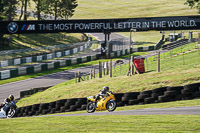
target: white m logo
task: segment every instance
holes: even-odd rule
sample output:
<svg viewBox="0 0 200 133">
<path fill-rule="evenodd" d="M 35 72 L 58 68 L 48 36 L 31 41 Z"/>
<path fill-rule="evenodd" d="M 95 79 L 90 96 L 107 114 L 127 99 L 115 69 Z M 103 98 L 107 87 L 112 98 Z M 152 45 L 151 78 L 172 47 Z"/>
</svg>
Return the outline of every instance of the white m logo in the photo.
<svg viewBox="0 0 200 133">
<path fill-rule="evenodd" d="M 35 25 L 29 25 L 27 29 L 28 30 L 35 30 Z"/>
</svg>

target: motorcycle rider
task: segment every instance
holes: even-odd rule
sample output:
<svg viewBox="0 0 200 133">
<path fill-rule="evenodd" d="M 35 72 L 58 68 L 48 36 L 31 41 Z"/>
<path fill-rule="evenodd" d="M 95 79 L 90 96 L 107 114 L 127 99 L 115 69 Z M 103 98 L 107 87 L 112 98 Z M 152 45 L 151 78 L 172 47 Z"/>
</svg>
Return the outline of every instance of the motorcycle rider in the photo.
<svg viewBox="0 0 200 133">
<path fill-rule="evenodd" d="M 104 90 L 101 90 L 95 97 L 95 101 L 94 102 L 96 109 L 98 107 L 97 102 L 97 101 L 100 97 L 101 95 L 103 97 L 107 95 L 107 92 L 109 92 L 109 87 L 108 86 L 104 86 L 103 89 Z"/>
<path fill-rule="evenodd" d="M 14 96 L 13 95 L 9 95 L 9 97 L 4 100 L 4 101 L 0 106 L 1 109 L 2 107 L 4 111 L 7 112 L 8 110 L 11 106 L 16 107 L 16 105 L 14 101 Z"/>
</svg>

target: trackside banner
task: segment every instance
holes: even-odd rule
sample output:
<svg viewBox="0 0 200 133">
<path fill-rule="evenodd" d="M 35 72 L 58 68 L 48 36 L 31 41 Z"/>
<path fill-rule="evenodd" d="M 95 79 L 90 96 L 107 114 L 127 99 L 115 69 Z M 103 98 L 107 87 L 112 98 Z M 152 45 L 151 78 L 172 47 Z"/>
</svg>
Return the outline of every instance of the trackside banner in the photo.
<svg viewBox="0 0 200 133">
<path fill-rule="evenodd" d="M 200 29 L 200 16 L 178 16 L 174 17 L 158 17 L 140 18 L 136 18 L 114 19 L 96 19 L 74 20 L 55 20 L 33 21 L 1 21 L 0 24 L 0 33 L 7 34 L 15 34 L 36 33 L 56 33 L 60 32 L 75 33 L 81 33 L 86 32 L 84 33 L 101 32 L 129 32 L 131 28 L 132 29 L 136 29 L 138 31 L 143 31 L 156 30 L 160 31 L 171 30 L 195 30 Z"/>
</svg>

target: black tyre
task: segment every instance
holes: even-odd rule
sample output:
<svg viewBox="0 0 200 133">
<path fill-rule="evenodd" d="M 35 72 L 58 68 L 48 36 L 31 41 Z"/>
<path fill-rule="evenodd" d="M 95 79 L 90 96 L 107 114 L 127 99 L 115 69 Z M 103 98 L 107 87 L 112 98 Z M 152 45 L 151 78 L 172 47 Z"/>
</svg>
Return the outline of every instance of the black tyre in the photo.
<svg viewBox="0 0 200 133">
<path fill-rule="evenodd" d="M 145 104 L 154 103 L 156 99 L 151 97 L 147 98 L 145 98 L 144 101 Z"/>
<path fill-rule="evenodd" d="M 38 111 L 37 110 L 35 114 L 38 115 L 41 113 Z"/>
<path fill-rule="evenodd" d="M 38 111 L 39 109 L 40 104 L 36 104 L 32 105 L 32 111 Z"/>
<path fill-rule="evenodd" d="M 62 112 L 66 112 L 64 111 L 70 108 L 71 107 L 65 106 L 61 107 L 60 110 Z"/>
<path fill-rule="evenodd" d="M 16 114 L 20 113 L 21 112 L 21 108 L 17 108 L 16 110 Z"/>
<path fill-rule="evenodd" d="M 140 93 L 138 92 L 130 92 L 128 93 L 124 93 L 124 97 L 131 97 L 131 99 L 136 99 L 137 97 Z"/>
<path fill-rule="evenodd" d="M 179 86 L 175 87 L 167 87 L 167 91 L 172 91 L 181 92 L 182 89 L 183 91 L 183 86 Z"/>
<path fill-rule="evenodd" d="M 170 90 L 172 91 L 165 91 L 164 94 L 166 96 L 174 96 L 178 94 L 175 90 Z"/>
<path fill-rule="evenodd" d="M 22 113 L 19 113 L 18 112 L 17 117 L 22 117 Z"/>
<path fill-rule="evenodd" d="M 194 93 L 190 90 L 188 89 L 185 90 L 184 88 L 182 91 L 181 89 L 181 94 L 186 95 Z"/>
<path fill-rule="evenodd" d="M 76 98 L 71 98 L 73 99 L 68 99 L 66 103 L 65 102 L 65 106 L 68 106 L 75 105 L 75 104 L 78 99 Z"/>
<path fill-rule="evenodd" d="M 168 102 L 172 100 L 167 96 L 159 96 L 158 99 L 159 102 Z"/>
<path fill-rule="evenodd" d="M 32 107 L 32 105 L 28 106 L 26 106 L 26 110 L 29 111 L 31 111 Z"/>
<path fill-rule="evenodd" d="M 120 101 L 118 102 L 117 103 L 117 107 L 124 106 L 126 104 L 124 102 Z"/>
<path fill-rule="evenodd" d="M 50 112 L 50 111 L 51 110 L 47 109 L 42 111 L 42 115 L 44 115 Z"/>
<path fill-rule="evenodd" d="M 48 109 L 49 105 L 49 103 L 43 103 L 41 104 L 40 105 L 39 110 L 41 110 Z"/>
<path fill-rule="evenodd" d="M 23 113 L 22 115 L 23 117 L 27 116 L 26 113 Z"/>
<path fill-rule="evenodd" d="M 122 97 L 122 101 L 121 99 L 122 102 L 126 102 L 132 99 L 129 97 Z"/>
<path fill-rule="evenodd" d="M 84 104 L 84 105 L 81 106 L 82 111 L 83 110 L 86 110 L 86 106 L 88 106 Z"/>
<path fill-rule="evenodd" d="M 199 91 L 194 93 L 191 95 L 195 98 L 200 98 L 200 92 Z"/>
<path fill-rule="evenodd" d="M 158 93 L 152 93 L 151 96 L 152 98 L 156 98 L 157 100 L 158 96 L 160 96 L 164 95 L 164 92 L 160 92 Z"/>
<path fill-rule="evenodd" d="M 152 94 L 152 90 L 150 90 L 146 91 L 140 92 L 140 95 L 146 94 L 151 95 Z"/>
<path fill-rule="evenodd" d="M 163 94 L 165 90 L 166 92 L 167 87 L 159 87 L 161 88 L 157 88 L 151 91 L 154 93 L 158 93 L 163 92 Z"/>
<path fill-rule="evenodd" d="M 65 104 L 63 103 L 67 102 L 67 99 L 62 99 L 57 101 L 56 100 L 56 104 L 61 104 L 59 103 Z"/>
<path fill-rule="evenodd" d="M 193 99 L 192 93 L 188 94 L 182 94 L 182 99 L 187 100 Z"/>
<path fill-rule="evenodd" d="M 89 102 L 86 107 L 87 112 L 89 113 L 93 113 L 96 109 L 93 102 Z"/>
<path fill-rule="evenodd" d="M 33 116 L 34 115 L 36 114 L 36 111 L 31 111 Z"/>
<path fill-rule="evenodd" d="M 139 100 L 137 99 L 132 99 L 134 100 L 129 100 L 128 104 L 130 105 L 134 105 L 139 104 Z"/>
<path fill-rule="evenodd" d="M 77 102 L 79 105 L 79 103 L 83 104 L 87 104 L 87 98 L 78 98 Z"/>
<path fill-rule="evenodd" d="M 52 108 L 50 112 L 50 114 L 52 114 L 56 112 L 56 109 L 54 108 Z"/>
<path fill-rule="evenodd" d="M 78 100 L 75 104 L 77 107 L 81 107 L 81 106 L 84 102 L 81 98 L 79 99 Z M 86 99 L 86 101 L 87 101 L 87 100 Z"/>
<path fill-rule="evenodd" d="M 28 112 L 28 116 L 32 116 L 34 114 L 32 112 Z"/>
<path fill-rule="evenodd" d="M 116 101 L 112 100 L 110 100 L 108 101 L 106 106 L 108 111 L 111 112 L 115 110 L 117 106 Z"/>
<path fill-rule="evenodd" d="M 144 99 L 148 97 L 151 97 L 151 95 L 147 94 L 141 94 L 137 96 L 137 99 Z"/>
<path fill-rule="evenodd" d="M 122 97 L 124 96 L 124 93 L 115 93 L 114 95 L 117 102 L 120 102 Z"/>
<path fill-rule="evenodd" d="M 48 108 L 55 108 L 56 104 L 56 102 L 50 102 L 49 105 L 50 107 Z"/>
<path fill-rule="evenodd" d="M 57 102 L 56 105 L 58 107 L 64 106 L 65 104 L 65 102 Z"/>
<path fill-rule="evenodd" d="M 183 95 L 181 94 L 179 94 L 175 96 L 175 99 L 178 100 L 182 100 L 183 99 Z"/>
<path fill-rule="evenodd" d="M 200 83 L 196 83 L 192 84 L 186 85 L 184 87 L 184 90 L 190 90 L 192 92 L 198 91 L 199 87 L 200 87 Z"/>
</svg>

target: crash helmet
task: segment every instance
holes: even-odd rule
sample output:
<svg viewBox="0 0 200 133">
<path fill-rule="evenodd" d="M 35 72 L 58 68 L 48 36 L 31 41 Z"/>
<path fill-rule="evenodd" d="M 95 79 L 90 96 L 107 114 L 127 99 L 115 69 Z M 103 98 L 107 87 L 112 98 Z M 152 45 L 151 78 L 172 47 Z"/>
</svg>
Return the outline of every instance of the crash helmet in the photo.
<svg viewBox="0 0 200 133">
<path fill-rule="evenodd" d="M 104 93 L 105 92 L 109 91 L 109 87 L 108 86 L 104 86 L 103 89 Z"/>
<path fill-rule="evenodd" d="M 14 99 L 14 96 L 13 95 L 9 95 L 8 99 L 11 101 L 15 100 Z"/>
</svg>

